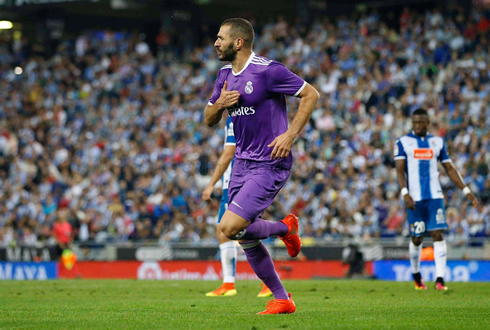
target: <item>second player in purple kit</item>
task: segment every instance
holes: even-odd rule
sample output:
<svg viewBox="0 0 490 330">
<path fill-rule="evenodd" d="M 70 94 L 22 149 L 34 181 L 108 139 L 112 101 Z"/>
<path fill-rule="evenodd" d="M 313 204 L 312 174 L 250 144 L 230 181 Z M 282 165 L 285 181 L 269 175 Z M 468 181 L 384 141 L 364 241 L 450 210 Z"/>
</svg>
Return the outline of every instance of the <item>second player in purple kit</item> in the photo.
<svg viewBox="0 0 490 330">
<path fill-rule="evenodd" d="M 215 45 L 220 60 L 230 62 L 219 71 L 215 84 L 214 91 L 205 110 L 205 123 L 212 127 L 220 121 L 223 111 L 228 111 L 233 121 L 236 140 L 236 158 L 229 187 L 229 207 L 218 226 L 228 238 L 240 241 L 251 267 L 257 275 L 273 292 L 275 299 L 268 304 L 266 310 L 260 314 L 294 313 L 296 307 L 285 289 L 276 272 L 271 258 L 265 247 L 259 240 L 277 234 L 285 243 L 291 256 L 296 256 L 300 250 L 300 243 L 298 233 L 298 220 L 293 214 L 278 222 L 267 221 L 262 219 L 263 212 L 272 202 L 289 177 L 292 161 L 291 149 L 295 139 L 307 123 L 320 95 L 312 86 L 290 71 L 282 64 L 256 55 L 252 50 L 254 34 L 251 24 L 246 19 L 227 19 L 221 26 Z M 287 118 L 286 95 L 301 97 L 299 109 L 289 128 Z"/>
</svg>

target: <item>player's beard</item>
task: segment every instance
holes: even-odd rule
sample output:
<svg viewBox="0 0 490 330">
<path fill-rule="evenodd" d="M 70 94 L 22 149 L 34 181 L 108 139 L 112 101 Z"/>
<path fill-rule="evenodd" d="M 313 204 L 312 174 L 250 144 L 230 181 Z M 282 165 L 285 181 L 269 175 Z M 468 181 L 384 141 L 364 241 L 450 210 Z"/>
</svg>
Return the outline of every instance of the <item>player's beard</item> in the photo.
<svg viewBox="0 0 490 330">
<path fill-rule="evenodd" d="M 226 49 L 222 51 L 221 55 L 219 58 L 220 61 L 232 62 L 236 57 L 237 52 L 233 49 L 233 44 L 230 44 Z"/>
</svg>

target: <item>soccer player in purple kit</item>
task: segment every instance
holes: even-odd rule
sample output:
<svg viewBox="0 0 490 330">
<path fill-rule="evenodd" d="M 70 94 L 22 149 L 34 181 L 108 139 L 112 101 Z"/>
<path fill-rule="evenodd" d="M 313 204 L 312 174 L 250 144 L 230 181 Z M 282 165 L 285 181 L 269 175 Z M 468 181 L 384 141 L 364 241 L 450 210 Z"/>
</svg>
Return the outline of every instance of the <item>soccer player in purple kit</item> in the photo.
<svg viewBox="0 0 490 330">
<path fill-rule="evenodd" d="M 228 238 L 239 241 L 253 270 L 273 293 L 275 299 L 267 303 L 266 310 L 257 314 L 286 314 L 295 312 L 296 307 L 279 278 L 270 255 L 260 240 L 277 234 L 285 244 L 291 257 L 296 257 L 302 248 L 298 234 L 298 219 L 292 213 L 279 222 L 265 221 L 262 217 L 263 212 L 272 202 L 289 177 L 292 164 L 291 150 L 294 140 L 307 123 L 320 96 L 313 87 L 291 72 L 282 64 L 256 55 L 252 50 L 254 35 L 253 27 L 246 19 L 234 18 L 223 21 L 214 45 L 220 61 L 232 62 L 219 70 L 213 93 L 204 113 L 206 124 L 211 127 L 215 125 L 221 120 L 223 111 L 227 110 L 233 121 L 236 140 L 235 162 L 229 186 L 229 206 L 218 227 Z M 301 98 L 298 111 L 288 129 L 285 95 L 291 95 Z"/>
</svg>

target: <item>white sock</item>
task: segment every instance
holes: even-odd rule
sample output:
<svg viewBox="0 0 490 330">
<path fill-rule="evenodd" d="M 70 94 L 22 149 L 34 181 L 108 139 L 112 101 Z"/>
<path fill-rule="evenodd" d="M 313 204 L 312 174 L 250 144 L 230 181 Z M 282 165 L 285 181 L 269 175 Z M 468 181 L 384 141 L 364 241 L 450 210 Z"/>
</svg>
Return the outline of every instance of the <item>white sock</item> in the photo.
<svg viewBox="0 0 490 330">
<path fill-rule="evenodd" d="M 409 247 L 409 255 L 412 272 L 414 274 L 419 273 L 420 269 L 421 252 L 423 243 L 422 242 L 419 246 L 415 246 L 415 244 L 411 241 L 410 240 Z"/>
<path fill-rule="evenodd" d="M 223 272 L 223 283 L 235 283 L 235 278 L 237 258 L 237 249 L 236 245 L 234 241 L 230 241 L 219 245 Z"/>
<path fill-rule="evenodd" d="M 441 240 L 443 241 L 434 242 L 433 244 L 434 248 L 434 256 L 436 271 L 436 277 L 440 277 L 444 278 L 445 272 L 446 272 L 447 254 L 447 246 L 445 240 Z"/>
</svg>

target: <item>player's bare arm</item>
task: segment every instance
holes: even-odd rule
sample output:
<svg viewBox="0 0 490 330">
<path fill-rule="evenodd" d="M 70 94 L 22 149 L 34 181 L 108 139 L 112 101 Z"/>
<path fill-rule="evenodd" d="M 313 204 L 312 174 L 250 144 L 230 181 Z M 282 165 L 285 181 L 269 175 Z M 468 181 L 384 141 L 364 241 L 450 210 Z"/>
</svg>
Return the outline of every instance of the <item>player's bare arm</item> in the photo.
<svg viewBox="0 0 490 330">
<path fill-rule="evenodd" d="M 234 145 L 226 145 L 224 151 L 221 155 L 214 170 L 211 180 L 209 184 L 203 192 L 202 197 L 203 201 L 209 201 L 214 190 L 216 184 L 223 175 L 233 158 L 235 154 L 236 146 Z"/>
<path fill-rule="evenodd" d="M 211 127 L 219 123 L 222 117 L 223 112 L 226 108 L 230 107 L 238 102 L 240 96 L 239 92 L 235 90 L 233 91 L 227 91 L 228 84 L 225 80 L 220 96 L 216 102 L 212 105 L 207 105 L 204 112 L 205 122 L 209 127 Z"/>
<path fill-rule="evenodd" d="M 460 174 L 451 161 L 442 164 L 446 172 L 450 179 L 454 182 L 456 186 L 460 189 L 466 194 L 467 198 L 471 200 L 472 204 L 473 207 L 477 207 L 479 205 L 479 201 L 478 199 L 464 183 L 464 182 Z"/>
<path fill-rule="evenodd" d="M 307 83 L 302 92 L 298 95 L 301 99 L 297 114 L 295 116 L 290 126 L 287 131 L 274 139 L 267 147 L 275 147 L 271 153 L 271 159 L 284 158 L 288 156 L 292 148 L 295 139 L 306 125 L 310 118 L 317 102 L 319 99 L 319 93 L 314 87 Z"/>
<path fill-rule="evenodd" d="M 403 196 L 404 201 L 408 209 L 415 210 L 415 203 L 408 192 L 407 188 L 407 180 L 405 172 L 406 164 L 406 160 L 404 159 L 397 159 L 396 161 L 395 159 L 396 170 L 398 183 L 400 188 L 402 188 L 402 192 L 401 193 Z"/>
</svg>

